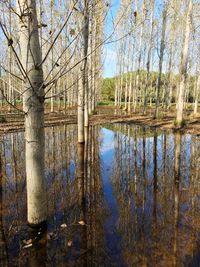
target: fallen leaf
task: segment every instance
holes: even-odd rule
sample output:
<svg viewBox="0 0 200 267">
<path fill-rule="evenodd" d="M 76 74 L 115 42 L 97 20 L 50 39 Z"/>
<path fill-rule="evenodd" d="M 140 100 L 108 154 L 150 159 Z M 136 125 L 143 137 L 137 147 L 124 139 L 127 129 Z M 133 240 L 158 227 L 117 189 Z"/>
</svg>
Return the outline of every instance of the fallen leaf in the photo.
<svg viewBox="0 0 200 267">
<path fill-rule="evenodd" d="M 62 228 L 66 228 L 67 226 L 68 225 L 64 223 L 63 225 L 62 223 L 60 227 Z"/>
<path fill-rule="evenodd" d="M 24 238 L 23 243 L 27 245 L 28 245 L 32 243 L 32 239 L 25 240 Z"/>
<path fill-rule="evenodd" d="M 69 248 L 70 247 L 72 246 L 72 241 L 71 240 L 69 241 L 68 242 L 67 244 Z"/>
<path fill-rule="evenodd" d="M 23 248 L 28 248 L 32 246 L 32 243 L 29 244 L 24 246 Z"/>
<path fill-rule="evenodd" d="M 81 220 L 82 221 L 77 222 L 81 225 L 85 225 L 85 222 Z"/>
</svg>

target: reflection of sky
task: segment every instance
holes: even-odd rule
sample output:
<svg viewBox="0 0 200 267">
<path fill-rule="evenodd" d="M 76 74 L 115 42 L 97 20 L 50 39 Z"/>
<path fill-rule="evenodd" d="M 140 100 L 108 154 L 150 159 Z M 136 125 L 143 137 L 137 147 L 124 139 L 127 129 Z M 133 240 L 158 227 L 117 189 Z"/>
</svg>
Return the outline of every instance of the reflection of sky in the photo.
<svg viewBox="0 0 200 267">
<path fill-rule="evenodd" d="M 112 176 L 116 171 L 118 167 L 119 163 L 116 157 L 116 151 L 120 151 L 118 145 L 115 149 L 114 143 L 116 131 L 112 131 L 103 127 L 101 130 L 101 137 L 102 141 L 101 146 L 101 156 L 102 174 L 104 182 L 104 188 L 107 193 L 112 195 L 112 188 L 110 188 L 110 180 Z M 174 153 L 175 145 L 174 134 L 170 133 L 165 135 L 162 133 L 157 135 L 157 173 L 158 177 L 162 176 L 165 168 L 167 168 L 165 174 L 168 179 L 173 176 L 174 166 Z M 187 188 L 189 185 L 190 178 L 191 152 L 191 135 L 183 135 L 181 142 L 181 156 L 180 167 L 181 171 L 180 173 L 183 186 Z M 146 172 L 146 178 L 150 183 L 153 179 L 154 175 L 154 158 L 153 154 L 154 146 L 154 141 L 153 132 L 147 137 L 145 138 Z M 142 175 L 140 165 L 142 168 L 143 150 L 143 138 L 139 135 L 136 139 L 137 152 L 136 155 L 136 162 L 139 173 L 137 175 Z M 122 163 L 122 169 L 126 168 L 125 164 L 127 164 L 124 160 L 124 154 L 128 152 L 128 136 L 121 132 L 120 135 L 120 139 L 122 143 L 121 151 Z M 134 143 L 133 135 L 130 138 L 130 159 L 133 163 L 134 159 L 133 151 Z M 135 172 L 133 168 L 130 174 L 134 176 Z M 166 141 L 166 151 L 164 154 L 164 144 Z M 112 198 L 112 196 L 108 196 L 108 198 Z"/>
<path fill-rule="evenodd" d="M 104 155 L 109 151 L 114 149 L 114 145 L 113 140 L 114 136 L 114 132 L 110 130 L 103 128 L 101 131 L 101 133 L 103 140 L 101 147 L 101 155 L 102 153 L 103 157 L 107 155 Z"/>
<path fill-rule="evenodd" d="M 113 170 L 112 169 L 114 157 L 114 132 L 108 129 L 102 128 L 101 131 L 101 136 L 102 142 L 100 150 L 101 156 L 102 175 L 103 181 L 103 187 L 106 206 L 107 206 L 109 211 L 109 215 L 106 220 L 104 225 L 105 231 L 106 246 L 114 257 L 116 262 L 118 262 L 120 266 L 124 266 L 123 258 L 121 252 L 122 254 L 120 240 L 121 242 L 121 236 L 118 232 L 117 228 L 118 216 L 119 216 L 118 211 L 118 205 L 115 197 L 113 193 L 113 188 L 110 179 Z"/>
<path fill-rule="evenodd" d="M 134 164 L 134 141 L 135 143 L 133 132 L 130 135 L 130 142 L 126 131 L 118 125 L 116 126 L 114 125 L 110 128 L 114 131 L 102 127 L 100 134 L 101 144 L 100 148 L 101 162 L 101 174 L 103 182 L 103 188 L 105 204 L 108 209 L 109 213 L 104 225 L 105 232 L 106 246 L 113 255 L 118 255 L 120 266 L 124 266 L 122 252 L 124 236 L 120 233 L 119 221 L 120 213 L 119 196 L 122 192 L 126 193 L 127 199 L 131 199 L 132 203 L 133 215 L 136 211 L 140 224 L 142 221 L 142 208 L 135 201 L 130 190 L 130 184 L 133 182 L 136 174 L 138 181 L 137 188 L 139 197 L 143 189 L 143 184 L 141 183 L 141 179 L 145 179 L 147 182 L 144 210 L 145 214 L 144 220 L 146 225 L 152 225 L 153 221 L 153 217 L 152 217 L 154 206 L 155 197 L 154 196 L 154 157 L 153 153 L 154 149 L 154 133 L 148 131 L 145 138 L 145 153 L 146 157 L 145 164 L 146 168 L 145 177 L 141 178 L 143 174 L 142 172 L 143 148 L 144 143 L 143 134 L 140 130 L 136 135 L 136 141 L 137 151 L 136 156 L 137 168 L 137 172 L 131 168 L 130 173 L 130 179 L 127 185 L 127 163 L 128 155 L 124 155 L 130 151 L 130 160 L 131 164 Z M 173 184 L 174 156 L 174 134 L 166 133 L 158 133 L 157 136 L 157 179 L 157 196 L 159 200 L 157 203 L 157 212 L 158 216 L 161 216 L 161 211 L 162 203 L 160 203 L 160 191 L 163 185 L 162 182 L 162 178 L 165 166 L 171 169 L 165 172 L 166 180 L 171 180 Z M 181 164 L 182 184 L 185 186 L 190 179 L 190 157 L 191 135 L 182 135 L 181 156 Z M 179 206 L 181 210 L 188 208 L 187 203 L 183 203 Z M 116 192 L 116 184 L 120 184 L 121 192 Z M 117 131 L 120 145 L 118 146 L 116 137 Z M 164 153 L 164 144 L 166 141 L 166 150 Z M 151 231 L 148 232 L 149 238 L 151 238 Z M 134 125 L 130 127 L 134 130 Z"/>
<path fill-rule="evenodd" d="M 105 126 L 110 129 L 97 127 L 101 134 L 94 137 L 100 138 L 100 151 L 101 174 L 99 178 L 103 185 L 97 195 L 98 206 L 101 210 L 99 214 L 107 214 L 100 224 L 103 228 L 103 236 L 105 243 L 104 250 L 110 261 L 121 267 L 127 266 L 124 262 L 126 258 L 124 253 L 128 250 L 134 253 L 138 249 L 137 254 L 141 253 L 140 244 L 140 235 L 144 235 L 146 249 L 154 253 L 154 245 L 158 242 L 166 249 L 171 245 L 174 223 L 174 202 L 175 198 L 174 175 L 174 162 L 175 134 L 157 131 L 157 175 L 157 187 L 154 186 L 154 142 L 153 131 L 143 129 L 134 125 L 114 124 Z M 49 255 L 55 252 L 59 258 L 66 238 L 66 232 L 62 229 L 59 233 L 61 223 L 73 224 L 73 228 L 67 227 L 68 233 L 73 236 L 74 246 L 79 247 L 80 232 L 75 230 L 74 220 L 77 220 L 78 208 L 77 199 L 73 199 L 77 188 L 76 178 L 77 172 L 77 147 L 76 138 L 72 139 L 77 129 L 66 125 L 66 133 L 61 126 L 53 128 L 46 128 L 46 174 L 48 182 L 49 202 L 49 209 L 53 215 L 48 222 L 48 231 L 52 233 L 55 229 L 58 239 L 48 244 L 47 250 Z M 198 220 L 199 193 L 191 191 L 194 185 L 198 187 L 198 177 L 191 176 L 191 160 L 198 160 L 199 153 L 191 154 L 191 148 L 196 149 L 199 142 L 192 144 L 194 138 L 187 134 L 182 136 L 181 143 L 181 175 L 179 192 L 177 196 L 179 200 L 179 216 L 177 225 L 179 237 L 187 241 L 188 230 L 192 223 L 190 217 L 191 203 L 194 203 L 195 216 Z M 16 149 L 16 156 L 19 161 L 17 174 L 21 176 L 22 167 L 18 168 L 24 166 L 24 134 L 20 133 L 6 135 L 1 144 L 6 153 L 2 159 L 7 165 L 7 176 L 12 170 L 12 149 Z M 20 207 L 19 214 L 25 214 L 25 181 L 23 186 L 16 185 L 10 186 L 10 179 L 8 184 L 3 186 L 3 194 L 10 202 L 7 210 L 11 210 L 11 216 L 9 220 L 14 221 L 16 208 Z M 137 148 L 136 158 L 137 166 L 137 183 L 135 188 L 135 171 L 134 145 L 135 139 Z M 10 201 L 10 196 L 14 196 L 19 189 L 19 202 Z M 143 171 L 143 148 L 145 144 L 145 178 Z M 98 166 L 93 172 L 99 171 L 99 159 L 92 168 Z M 20 244 L 15 235 L 11 243 Z M 156 229 L 154 233 L 154 218 L 158 218 Z M 130 150 L 130 176 L 128 170 L 129 152 Z M 131 242 L 127 242 L 127 230 L 134 231 L 128 233 Z M 9 254 L 13 256 L 10 244 L 9 245 Z M 158 231 L 159 240 L 153 236 Z M 89 210 L 93 203 L 90 207 L 88 204 L 88 216 L 93 209 Z M 15 142 L 12 148 L 12 137 Z M 147 254 L 148 260 L 152 261 Z M 65 256 L 68 252 L 64 250 Z M 150 263 L 149 266 L 156 266 Z M 99 153 L 99 148 L 95 151 Z M 182 257 L 179 252 L 178 257 Z M 195 264 L 189 266 L 199 266 Z M 99 145 L 97 142 L 94 147 Z"/>
</svg>

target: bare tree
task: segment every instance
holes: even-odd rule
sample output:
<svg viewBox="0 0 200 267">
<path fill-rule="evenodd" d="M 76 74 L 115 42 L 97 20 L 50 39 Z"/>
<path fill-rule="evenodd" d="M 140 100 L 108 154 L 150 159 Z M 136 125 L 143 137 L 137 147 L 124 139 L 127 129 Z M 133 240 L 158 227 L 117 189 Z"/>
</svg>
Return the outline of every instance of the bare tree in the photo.
<svg viewBox="0 0 200 267">
<path fill-rule="evenodd" d="M 25 77 L 24 87 L 23 104 L 25 116 L 25 132 L 26 154 L 26 168 L 27 190 L 28 216 L 28 222 L 32 225 L 37 225 L 46 221 L 47 217 L 47 206 L 45 182 L 44 169 L 45 142 L 44 129 L 44 104 L 43 71 L 41 62 L 42 58 L 41 49 L 39 41 L 38 23 L 36 11 L 36 0 L 19 0 L 18 4 L 19 24 L 21 56 L 21 67 Z"/>
<path fill-rule="evenodd" d="M 162 73 L 163 61 L 165 46 L 165 38 L 166 28 L 167 18 L 168 4 L 168 0 L 165 0 L 164 5 L 162 16 L 162 32 L 160 46 L 159 63 L 159 71 L 157 84 L 156 89 L 156 103 L 155 114 L 155 118 L 158 118 L 159 112 L 159 103 L 161 83 L 161 77 Z"/>
<path fill-rule="evenodd" d="M 181 57 L 180 70 L 180 82 L 178 96 L 177 109 L 176 122 L 178 126 L 181 126 L 183 122 L 183 115 L 184 101 L 184 97 L 186 85 L 187 77 L 188 54 L 190 38 L 191 26 L 191 19 L 193 6 L 193 2 L 194 1 L 190 0 L 189 1 L 187 8 L 187 13 L 186 22 L 184 39 Z"/>
</svg>

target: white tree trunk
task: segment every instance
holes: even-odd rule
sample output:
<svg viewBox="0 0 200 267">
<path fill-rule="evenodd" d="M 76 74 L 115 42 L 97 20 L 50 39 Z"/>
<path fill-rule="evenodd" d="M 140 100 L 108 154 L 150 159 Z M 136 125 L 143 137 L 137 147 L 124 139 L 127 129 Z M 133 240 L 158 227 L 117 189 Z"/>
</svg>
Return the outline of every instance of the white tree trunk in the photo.
<svg viewBox="0 0 200 267">
<path fill-rule="evenodd" d="M 155 118 L 158 118 L 159 112 L 160 93 L 161 83 L 161 77 L 162 73 L 163 61 L 165 46 L 165 35 L 166 31 L 167 15 L 168 4 L 167 0 L 165 0 L 164 5 L 164 7 L 162 19 L 162 32 L 160 48 L 159 63 L 159 72 L 157 85 L 156 90 L 156 103 L 155 114 Z"/>
<path fill-rule="evenodd" d="M 194 1 L 190 0 L 189 3 L 186 21 L 185 35 L 182 53 L 180 71 L 180 81 L 177 106 L 177 111 L 176 122 L 178 126 L 182 126 L 181 125 L 183 121 L 183 115 L 184 101 L 185 87 L 186 89 L 187 72 L 188 54 L 190 37 L 191 23 L 191 18 L 193 6 L 193 2 Z"/>
<path fill-rule="evenodd" d="M 89 126 L 88 104 L 88 82 L 88 58 L 87 56 L 88 52 L 89 28 L 89 2 L 90 1 L 86 0 L 84 2 L 84 20 L 83 39 L 83 53 L 84 57 L 82 73 L 82 82 L 84 93 L 85 93 L 84 104 L 85 105 L 84 110 L 85 114 L 84 115 L 84 126 L 87 127 Z"/>
<path fill-rule="evenodd" d="M 25 117 L 25 150 L 26 172 L 28 216 L 28 223 L 31 225 L 37 225 L 46 221 L 47 217 L 47 204 L 46 197 L 45 178 L 44 174 L 45 164 L 44 160 L 45 152 L 44 116 L 44 92 L 42 87 L 43 79 L 43 72 L 42 67 L 38 65 L 42 60 L 41 50 L 39 42 L 38 24 L 36 12 L 36 0 L 18 0 L 19 9 L 18 9 L 21 18 L 19 23 L 20 29 L 20 42 L 22 62 L 23 67 L 26 73 L 26 79 L 23 97 Z"/>
<path fill-rule="evenodd" d="M 147 90 L 149 86 L 149 81 L 150 67 L 151 55 L 153 44 L 153 40 L 154 24 L 154 7 L 155 3 L 154 0 L 152 0 L 151 5 L 151 23 L 150 38 L 150 42 L 148 50 L 147 61 L 147 69 L 146 82 L 144 90 L 144 101 L 143 114 L 146 115 L 147 101 Z"/>
<path fill-rule="evenodd" d="M 84 92 L 82 84 L 79 80 L 77 83 L 78 95 L 78 142 L 80 143 L 84 143 Z"/>
</svg>

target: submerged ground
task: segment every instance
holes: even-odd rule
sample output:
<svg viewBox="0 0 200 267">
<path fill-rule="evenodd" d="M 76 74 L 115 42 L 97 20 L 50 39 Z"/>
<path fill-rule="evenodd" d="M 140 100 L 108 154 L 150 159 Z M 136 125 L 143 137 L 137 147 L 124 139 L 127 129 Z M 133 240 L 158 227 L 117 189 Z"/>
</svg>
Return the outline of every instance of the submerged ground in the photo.
<svg viewBox="0 0 200 267">
<path fill-rule="evenodd" d="M 90 125 L 95 125 L 100 124 L 121 122 L 134 123 L 146 126 L 152 126 L 160 129 L 167 130 L 171 130 L 175 131 L 180 129 L 175 126 L 176 111 L 176 107 L 174 105 L 170 110 L 166 110 L 161 109 L 159 113 L 159 119 L 154 119 L 155 107 L 148 107 L 146 115 L 144 116 L 140 107 L 134 114 L 132 110 L 130 114 L 122 108 L 116 108 L 113 106 L 98 106 L 95 113 L 89 117 Z M 66 110 L 56 111 L 52 114 L 48 108 L 45 109 L 45 127 L 67 124 L 77 124 L 77 107 L 71 107 Z M 7 121 L 1 122 L 2 119 L 0 114 L 0 134 L 2 133 L 14 131 L 19 130 L 24 130 L 24 116 L 22 112 L 21 113 L 12 111 L 9 114 L 7 110 L 0 109 L 1 113 L 3 117 Z M 191 106 L 185 110 L 184 115 L 183 127 L 180 130 L 185 133 L 196 135 L 200 135 L 200 113 L 194 114 Z"/>
<path fill-rule="evenodd" d="M 85 146 L 77 146 L 77 128 L 76 124 L 46 127 L 46 176 L 48 196 L 48 217 L 47 230 L 30 230 L 26 224 L 26 197 L 23 132 L 6 133 L 2 136 L 0 156 L 0 186 L 0 266 L 150 266 L 199 266 L 200 258 L 200 171 L 200 137 L 178 132 L 173 133 L 136 125 L 132 123 L 117 123 L 90 126 L 86 134 L 88 138 Z"/>
</svg>

